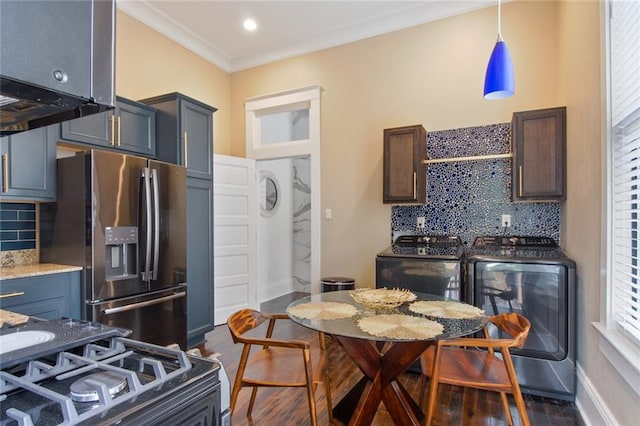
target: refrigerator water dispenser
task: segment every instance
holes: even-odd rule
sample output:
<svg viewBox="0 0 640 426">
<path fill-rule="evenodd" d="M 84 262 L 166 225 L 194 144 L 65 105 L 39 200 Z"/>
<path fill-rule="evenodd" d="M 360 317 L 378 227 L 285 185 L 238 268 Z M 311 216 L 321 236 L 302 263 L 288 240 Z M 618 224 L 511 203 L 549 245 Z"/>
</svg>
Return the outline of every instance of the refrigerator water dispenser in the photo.
<svg viewBox="0 0 640 426">
<path fill-rule="evenodd" d="M 105 227 L 105 271 L 106 279 L 111 281 L 134 278 L 138 273 L 138 228 L 134 226 L 122 226 L 118 227 Z"/>
</svg>

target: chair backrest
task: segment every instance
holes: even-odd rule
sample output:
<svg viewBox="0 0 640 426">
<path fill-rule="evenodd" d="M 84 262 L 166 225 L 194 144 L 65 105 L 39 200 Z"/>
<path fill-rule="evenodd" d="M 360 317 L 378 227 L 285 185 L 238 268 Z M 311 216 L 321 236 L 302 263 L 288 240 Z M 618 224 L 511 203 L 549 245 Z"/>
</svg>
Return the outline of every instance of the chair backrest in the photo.
<svg viewBox="0 0 640 426">
<path fill-rule="evenodd" d="M 510 336 L 511 337 L 510 341 L 504 341 L 504 347 L 510 347 L 521 348 L 524 344 L 529 333 L 531 326 L 529 320 L 520 314 L 513 312 L 508 312 L 489 317 L 489 321 L 493 324 L 502 332 Z"/>
<path fill-rule="evenodd" d="M 231 314 L 227 320 L 227 324 L 232 336 L 234 343 L 237 343 L 243 339 L 239 338 L 246 332 L 259 326 L 268 319 L 258 311 L 251 309 L 244 309 Z"/>
</svg>

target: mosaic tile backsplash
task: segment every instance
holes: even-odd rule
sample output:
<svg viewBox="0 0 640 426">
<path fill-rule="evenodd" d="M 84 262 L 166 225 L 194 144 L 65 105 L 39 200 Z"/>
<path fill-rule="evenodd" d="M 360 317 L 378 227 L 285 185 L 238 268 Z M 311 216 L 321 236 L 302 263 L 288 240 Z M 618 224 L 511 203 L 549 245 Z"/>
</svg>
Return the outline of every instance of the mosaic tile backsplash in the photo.
<svg viewBox="0 0 640 426">
<path fill-rule="evenodd" d="M 0 251 L 23 250 L 32 249 L 36 249 L 36 217 L 35 204 L 23 203 L 3 203 L 0 203 Z"/>
<path fill-rule="evenodd" d="M 392 237 L 404 232 L 440 235 L 457 235 L 467 244 L 472 244 L 476 236 L 483 235 L 522 235 L 551 237 L 560 243 L 560 203 L 514 203 L 510 202 L 511 190 L 511 158 L 447 162 L 427 164 L 427 205 L 392 206 L 391 217 Z M 510 123 L 431 132 L 427 133 L 427 158 L 434 159 L 510 153 Z M 512 227 L 503 229 L 501 221 L 502 214 L 511 214 Z M 420 231 L 416 226 L 416 217 L 426 217 L 426 227 Z"/>
</svg>

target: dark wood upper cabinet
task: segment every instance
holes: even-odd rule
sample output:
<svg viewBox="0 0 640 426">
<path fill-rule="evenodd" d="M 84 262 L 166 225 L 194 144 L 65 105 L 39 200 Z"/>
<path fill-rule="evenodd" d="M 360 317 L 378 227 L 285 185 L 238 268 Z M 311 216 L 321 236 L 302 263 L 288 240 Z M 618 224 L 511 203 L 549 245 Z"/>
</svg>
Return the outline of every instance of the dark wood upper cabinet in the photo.
<svg viewBox="0 0 640 426">
<path fill-rule="evenodd" d="M 427 192 L 426 183 L 426 166 L 423 162 L 426 156 L 426 132 L 422 125 L 414 125 L 405 127 L 386 129 L 384 131 L 383 178 L 383 204 L 425 204 Z"/>
<path fill-rule="evenodd" d="M 517 202 L 550 201 L 563 201 L 566 197 L 566 106 L 546 109 L 519 112 L 513 113 L 512 126 L 512 147 L 513 151 L 512 168 L 512 201 Z"/>
</svg>

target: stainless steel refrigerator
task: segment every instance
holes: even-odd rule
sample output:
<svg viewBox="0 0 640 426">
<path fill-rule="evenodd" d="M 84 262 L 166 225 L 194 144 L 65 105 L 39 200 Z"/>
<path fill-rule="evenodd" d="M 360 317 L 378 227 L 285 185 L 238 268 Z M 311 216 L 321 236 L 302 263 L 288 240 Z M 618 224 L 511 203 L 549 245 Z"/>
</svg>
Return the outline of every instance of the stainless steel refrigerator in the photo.
<svg viewBox="0 0 640 426">
<path fill-rule="evenodd" d="M 133 156 L 103 151 L 92 150 L 77 153 L 74 157 L 58 159 L 58 202 L 42 204 L 40 213 L 41 261 L 82 266 L 83 319 L 133 330 L 132 338 L 162 345 L 176 343 L 186 348 L 186 171 L 184 167 Z"/>
</svg>

